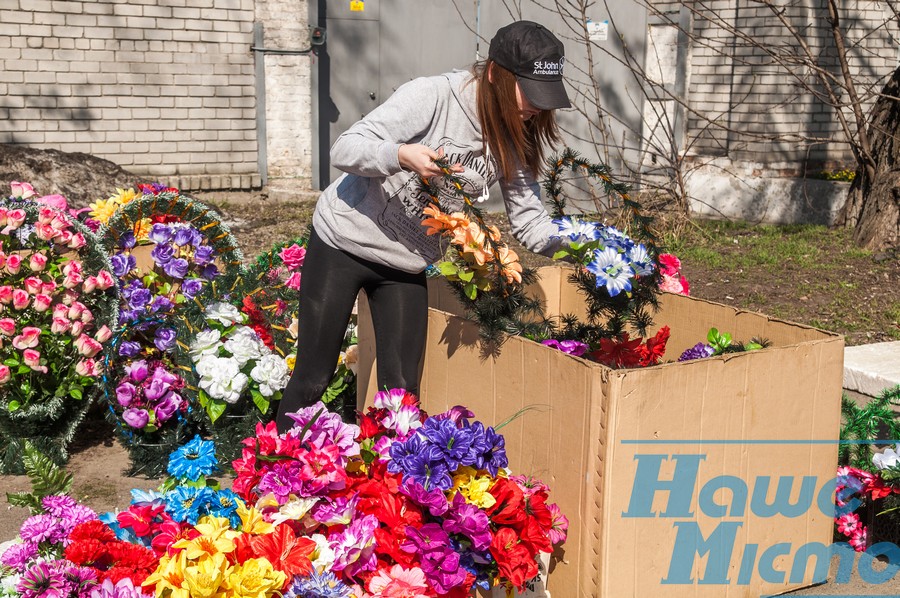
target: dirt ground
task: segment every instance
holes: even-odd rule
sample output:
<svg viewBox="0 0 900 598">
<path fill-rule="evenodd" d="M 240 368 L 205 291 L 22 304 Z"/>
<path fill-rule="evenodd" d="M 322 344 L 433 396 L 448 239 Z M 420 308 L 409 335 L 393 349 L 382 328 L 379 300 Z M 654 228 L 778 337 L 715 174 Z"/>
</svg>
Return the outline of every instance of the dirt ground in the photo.
<svg viewBox="0 0 900 598">
<path fill-rule="evenodd" d="M 220 209 L 226 222 L 239 241 L 248 261 L 276 242 L 302 234 L 310 221 L 317 192 L 298 192 L 295 198 L 274 200 L 260 193 L 229 192 L 192 193 L 195 198 Z M 127 464 L 127 454 L 119 445 L 98 410 L 89 417 L 80 435 L 82 439 L 72 449 L 68 471 L 74 474 L 73 496 L 101 512 L 128 504 L 130 488 L 154 488 L 160 480 L 126 477 L 123 472 Z M 753 309 L 753 299 L 765 289 L 770 297 L 778 295 L 778 302 L 755 308 L 768 313 L 773 309 L 785 309 L 784 318 L 807 323 L 816 312 L 812 296 L 798 296 L 798 288 L 787 272 L 781 276 L 752 273 L 747 278 L 751 283 L 725 286 L 721 285 L 721 272 L 685 264 L 685 273 L 691 281 L 694 296 Z M 855 569 L 850 584 L 827 584 L 797 592 L 793 595 L 844 596 L 900 596 L 900 575 L 883 585 L 865 584 Z M 859 300 L 869 303 L 896 299 L 897 283 L 900 279 L 900 265 L 876 263 L 879 291 L 860 296 Z M 8 508 L 0 517 L 0 541 L 14 537 L 27 514 L 23 509 Z M 870 329 L 834 330 L 854 337 L 859 343 L 890 339 L 876 323 Z M 0 494 L 28 489 L 27 479 L 20 476 L 0 476 Z M 527 252 L 510 239 L 512 247 L 518 250 L 527 266 L 538 266 L 550 261 Z M 864 280 L 874 275 L 860 267 L 850 275 Z M 506 232 L 508 227 L 502 217 L 491 217 Z M 803 310 L 790 310 L 790 306 L 804 306 Z"/>
</svg>

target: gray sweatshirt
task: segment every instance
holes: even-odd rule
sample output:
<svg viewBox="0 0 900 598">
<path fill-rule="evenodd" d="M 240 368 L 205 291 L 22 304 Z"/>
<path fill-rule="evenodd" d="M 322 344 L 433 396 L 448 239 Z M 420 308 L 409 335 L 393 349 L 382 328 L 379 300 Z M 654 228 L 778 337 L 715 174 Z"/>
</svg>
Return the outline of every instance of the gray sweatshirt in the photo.
<svg viewBox="0 0 900 598">
<path fill-rule="evenodd" d="M 416 173 L 402 169 L 398 156 L 400 144 L 419 143 L 437 150 L 442 147 L 451 164 L 460 163 L 465 169 L 459 176 L 465 192 L 475 198 L 498 179 L 497 164 L 492 155 L 485 159 L 475 96 L 477 83 L 468 71 L 455 71 L 442 75 L 416 79 L 401 86 L 389 99 L 343 133 L 331 149 L 331 164 L 345 172 L 321 194 L 312 222 L 318 235 L 328 244 L 364 259 L 409 272 L 419 272 L 440 259 L 443 253 L 438 235 L 428 236 L 421 220 L 429 200 Z M 541 202 L 539 185 L 526 170 L 518 168 L 510 179 L 499 181 L 513 236 L 531 251 L 551 256 L 560 244 L 549 235 L 559 232 Z M 462 211 L 463 201 L 448 188 L 441 192 L 440 203 L 454 211 Z"/>
</svg>

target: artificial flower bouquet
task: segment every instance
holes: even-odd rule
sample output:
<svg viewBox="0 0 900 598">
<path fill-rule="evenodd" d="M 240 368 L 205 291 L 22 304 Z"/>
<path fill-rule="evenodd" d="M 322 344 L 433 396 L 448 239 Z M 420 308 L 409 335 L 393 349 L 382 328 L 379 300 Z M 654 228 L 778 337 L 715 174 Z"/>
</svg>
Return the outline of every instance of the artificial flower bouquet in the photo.
<svg viewBox="0 0 900 598">
<path fill-rule="evenodd" d="M 708 331 L 706 342 L 700 342 L 684 351 L 679 357 L 677 361 L 690 361 L 730 353 L 736 353 L 761 349 L 770 345 L 769 341 L 765 339 L 754 338 L 746 342 L 735 341 L 729 332 L 721 332 L 716 328 L 712 328 Z"/>
<path fill-rule="evenodd" d="M 30 184 L 13 183 L 13 196 L 0 203 L 0 271 L 3 275 L 0 287 L 0 444 L 4 453 L 0 469 L 7 473 L 20 470 L 21 438 L 30 437 L 60 463 L 67 457 L 65 448 L 93 397 L 96 381 L 104 371 L 100 354 L 116 326 L 116 297 L 109 259 L 89 229 L 65 212 L 52 207 L 34 196 Z"/>
<path fill-rule="evenodd" d="M 62 493 L 41 497 L 35 515 L 24 522 L 18 539 L 0 548 L 0 596 L 31 598 L 53 595 L 98 598 L 200 597 L 237 598 L 344 598 L 469 596 L 475 587 L 526 587 L 539 570 L 534 557 L 564 540 L 568 521 L 548 499 L 548 488 L 534 479 L 508 475 L 503 437 L 475 420 L 463 407 L 430 418 L 418 409 L 415 398 L 401 390 L 380 393 L 360 427 L 346 424 L 319 403 L 295 414 L 296 427 L 280 436 L 272 424 L 259 426 L 257 435 L 246 439 L 243 457 L 234 465 L 238 475 L 230 491 L 210 477 L 219 469 L 214 443 L 197 437 L 173 452 L 166 465 L 169 476 L 158 492 L 133 491 L 131 504 L 124 510 L 99 516 Z"/>
<path fill-rule="evenodd" d="M 205 312 L 205 327 L 196 333 L 189 346 L 189 351 L 197 376 L 199 404 L 204 408 L 212 423 L 219 419 L 229 405 L 234 405 L 242 399 L 251 401 L 261 414 L 267 414 L 273 401 L 279 400 L 289 378 L 289 370 L 285 358 L 274 353 L 261 339 L 256 330 L 247 325 L 247 316 L 232 305 L 224 302 L 217 302 L 208 306 Z"/>
</svg>

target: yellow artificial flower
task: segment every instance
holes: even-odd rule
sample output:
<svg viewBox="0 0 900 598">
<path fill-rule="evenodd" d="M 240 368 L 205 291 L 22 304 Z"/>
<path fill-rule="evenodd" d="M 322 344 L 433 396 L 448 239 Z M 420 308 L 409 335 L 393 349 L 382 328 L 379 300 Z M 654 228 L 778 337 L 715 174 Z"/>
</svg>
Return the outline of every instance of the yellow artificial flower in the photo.
<svg viewBox="0 0 900 598">
<path fill-rule="evenodd" d="M 293 371 L 294 368 L 296 363 L 296 356 L 297 355 L 293 354 L 292 355 L 288 355 L 285 359 L 286 364 L 289 370 L 289 371 Z"/>
<path fill-rule="evenodd" d="M 107 199 L 99 199 L 89 205 L 91 210 L 90 217 L 104 224 L 106 224 L 120 205 L 115 198 L 111 198 Z"/>
<path fill-rule="evenodd" d="M 478 476 L 478 471 L 468 466 L 457 468 L 457 474 L 453 479 L 454 485 L 450 493 L 449 499 L 452 500 L 457 491 L 461 493 L 468 503 L 478 506 L 479 508 L 486 509 L 491 507 L 496 503 L 496 499 L 489 492 L 494 480 L 490 476 L 484 475 Z"/>
<path fill-rule="evenodd" d="M 226 596 L 237 598 L 265 598 L 273 592 L 282 588 L 288 578 L 283 572 L 275 570 L 267 559 L 261 558 L 247 559 L 244 563 L 233 568 L 225 580 Z"/>
<path fill-rule="evenodd" d="M 169 598 L 192 598 L 185 581 L 184 571 L 186 560 L 183 550 L 174 556 L 163 555 L 155 571 L 142 582 L 143 587 L 155 585 L 155 594 L 157 598 L 165 596 Z"/>
<path fill-rule="evenodd" d="M 137 196 L 136 191 L 132 188 L 126 189 L 116 188 L 116 194 L 108 199 L 112 200 L 116 200 L 119 204 L 124 205 L 129 203 L 134 200 Z"/>
<path fill-rule="evenodd" d="M 146 240 L 149 238 L 149 233 L 152 227 L 152 222 L 150 218 L 144 218 L 135 224 L 133 231 L 135 238 L 138 242 Z"/>
<path fill-rule="evenodd" d="M 231 571 L 228 565 L 224 554 L 219 553 L 211 556 L 206 556 L 184 569 L 185 584 L 187 585 L 191 598 L 214 598 L 218 593 L 221 585 Z"/>
<path fill-rule="evenodd" d="M 205 555 L 214 556 L 223 553 L 233 552 L 235 548 L 234 540 L 240 533 L 230 529 L 228 518 L 210 516 L 205 516 L 194 528 L 202 534 L 193 539 L 184 538 L 173 544 L 173 548 L 183 548 L 187 558 L 192 560 L 200 558 Z"/>
<path fill-rule="evenodd" d="M 240 501 L 238 506 L 237 513 L 241 520 L 243 533 L 253 535 L 262 535 L 274 532 L 274 526 L 263 519 L 262 513 L 255 508 L 247 505 Z"/>
</svg>

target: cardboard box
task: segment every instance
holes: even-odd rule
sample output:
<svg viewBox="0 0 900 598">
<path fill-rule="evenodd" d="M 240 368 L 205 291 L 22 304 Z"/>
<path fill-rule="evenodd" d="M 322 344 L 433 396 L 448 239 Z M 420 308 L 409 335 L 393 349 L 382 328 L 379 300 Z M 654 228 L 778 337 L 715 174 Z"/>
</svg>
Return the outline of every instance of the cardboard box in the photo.
<svg viewBox="0 0 900 598">
<path fill-rule="evenodd" d="M 683 350 L 705 339 L 710 326 L 731 333 L 737 341 L 764 336 L 773 346 L 762 350 L 640 369 L 616 370 L 571 356 L 520 337 L 510 337 L 495 356 L 482 356 L 475 324 L 459 316 L 459 306 L 442 281 L 436 280 L 430 290 L 429 330 L 421 381 L 421 399 L 428 412 L 438 412 L 457 404 L 468 406 L 485 424 L 497 424 L 522 409 L 526 411 L 502 429 L 512 471 L 542 478 L 570 522 L 568 541 L 551 561 L 548 588 L 557 598 L 580 597 L 608 598 L 666 596 L 759 598 L 812 584 L 814 561 L 791 581 L 791 568 L 800 545 L 812 542 L 830 545 L 834 521 L 829 510 L 827 482 L 836 476 L 844 339 L 838 335 L 693 298 L 664 294 L 655 324 L 672 328 L 665 359 L 676 360 Z M 546 300 L 549 314 L 583 313 L 584 303 L 561 268 L 544 268 L 534 290 Z M 364 300 L 360 302 L 360 399 L 368 401 L 375 392 L 374 351 L 369 313 Z M 754 488 L 772 504 L 780 476 L 793 483 L 789 502 L 802 505 L 792 516 L 770 515 L 761 504 L 751 509 Z M 718 513 L 713 503 L 733 504 L 733 490 L 714 490 L 717 482 L 730 483 L 738 494 L 747 489 L 747 509 Z M 826 508 L 802 508 L 804 476 L 812 478 L 815 494 L 825 496 Z M 679 485 L 671 491 L 649 489 L 657 481 L 673 480 L 678 475 Z M 775 572 L 764 565 L 771 555 Z M 788 572 L 779 581 L 777 571 Z"/>
</svg>

